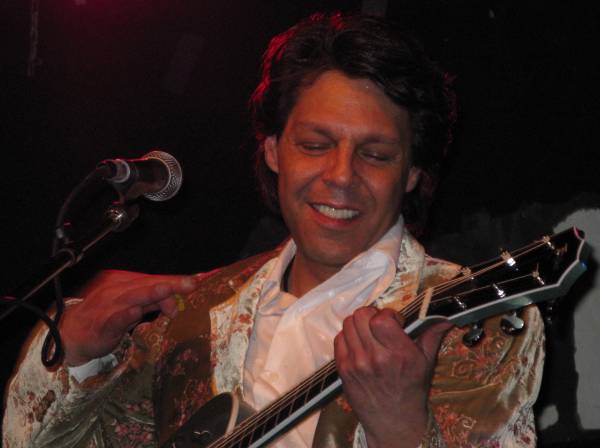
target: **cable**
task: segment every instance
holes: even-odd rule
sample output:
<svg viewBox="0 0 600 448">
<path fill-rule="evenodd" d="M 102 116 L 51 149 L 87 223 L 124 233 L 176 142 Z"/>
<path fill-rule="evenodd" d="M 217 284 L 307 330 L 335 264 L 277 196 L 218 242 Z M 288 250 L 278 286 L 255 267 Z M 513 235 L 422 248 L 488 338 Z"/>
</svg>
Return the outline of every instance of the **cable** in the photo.
<svg viewBox="0 0 600 448">
<path fill-rule="evenodd" d="M 45 315 L 47 319 L 43 319 L 50 329 L 44 341 L 42 349 L 42 363 L 48 368 L 52 367 L 58 363 L 64 356 L 64 346 L 58 330 L 58 325 L 64 313 L 65 306 L 62 286 L 59 273 L 53 280 L 56 308 L 56 312 L 53 319 L 49 318 Z M 93 171 L 88 174 L 79 184 L 74 187 L 65 200 L 60 208 L 55 222 L 51 253 L 53 257 L 59 252 L 60 246 L 64 247 L 68 246 L 71 242 L 65 230 L 65 218 L 73 201 L 85 188 L 104 177 L 107 168 L 103 167 L 96 167 Z"/>
</svg>

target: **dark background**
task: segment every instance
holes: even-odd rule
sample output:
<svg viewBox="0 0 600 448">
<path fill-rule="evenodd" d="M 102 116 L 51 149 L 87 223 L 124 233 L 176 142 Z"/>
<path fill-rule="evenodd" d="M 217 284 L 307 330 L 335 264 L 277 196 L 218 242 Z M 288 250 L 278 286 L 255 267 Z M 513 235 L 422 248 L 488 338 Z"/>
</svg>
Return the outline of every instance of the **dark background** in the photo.
<svg viewBox="0 0 600 448">
<path fill-rule="evenodd" d="M 259 200 L 252 175 L 253 142 L 245 104 L 259 77 L 259 59 L 270 37 L 314 11 L 349 10 L 382 13 L 403 23 L 421 39 L 428 53 L 453 75 L 460 104 L 455 140 L 445 166 L 424 242 L 434 254 L 467 264 L 495 254 L 499 245 L 515 246 L 539 236 L 571 211 L 581 207 L 600 207 L 598 174 L 599 66 L 596 47 L 600 39 L 600 7 L 582 1 L 576 6 L 561 1 L 457 0 L 339 1 L 284 1 L 266 0 L 228 1 L 56 0 L 52 2 L 5 0 L 0 6 L 0 133 L 2 172 L 0 238 L 2 261 L 1 292 L 8 293 L 48 257 L 55 215 L 68 192 L 103 158 L 140 156 L 158 147 L 176 156 L 183 166 L 185 182 L 181 192 L 171 201 L 153 204 L 143 200 L 141 216 L 126 232 L 114 236 L 64 278 L 67 293 L 72 294 L 100 268 L 116 268 L 158 273 L 193 273 L 229 263 L 258 247 L 248 239 L 266 213 Z M 549 345 L 549 364 L 543 384 L 568 384 L 543 388 L 541 402 L 558 404 L 561 424 L 541 433 L 541 446 L 597 446 L 597 433 L 578 429 L 577 418 L 568 366 L 572 359 L 572 322 L 567 318 L 549 331 L 558 342 Z M 0 323 L 0 388 L 11 373 L 20 345 L 35 319 L 21 310 Z M 110 190 L 84 198 L 70 220 L 78 230 L 113 199 Z M 37 9 L 39 17 L 37 46 L 31 38 L 32 15 Z M 51 301 L 51 291 L 45 291 L 34 300 L 45 307 Z M 277 241 L 280 233 L 262 234 L 265 247 Z M 565 359 L 561 373 L 553 364 L 552 356 Z"/>
</svg>

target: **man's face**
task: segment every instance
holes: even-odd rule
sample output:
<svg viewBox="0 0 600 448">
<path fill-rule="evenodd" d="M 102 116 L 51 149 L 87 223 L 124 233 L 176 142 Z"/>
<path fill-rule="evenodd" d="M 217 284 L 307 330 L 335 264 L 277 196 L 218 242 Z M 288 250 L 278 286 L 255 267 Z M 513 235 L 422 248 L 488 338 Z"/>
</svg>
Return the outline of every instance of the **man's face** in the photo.
<svg viewBox="0 0 600 448">
<path fill-rule="evenodd" d="M 280 137 L 272 136 L 265 140 L 265 154 L 267 165 L 278 174 L 278 193 L 283 217 L 298 247 L 297 257 L 318 269 L 328 278 L 354 257 L 374 244 L 398 219 L 403 193 L 413 188 L 418 178 L 418 170 L 408 168 L 411 136 L 408 112 L 391 101 L 375 83 L 365 79 L 353 79 L 337 71 L 327 71 L 301 91 Z"/>
</svg>

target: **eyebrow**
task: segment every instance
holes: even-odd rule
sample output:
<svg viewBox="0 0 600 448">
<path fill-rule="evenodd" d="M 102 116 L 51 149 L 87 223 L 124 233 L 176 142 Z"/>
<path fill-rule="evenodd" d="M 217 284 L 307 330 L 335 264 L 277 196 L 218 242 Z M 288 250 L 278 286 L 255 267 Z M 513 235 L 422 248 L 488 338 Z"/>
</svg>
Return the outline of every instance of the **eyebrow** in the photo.
<svg viewBox="0 0 600 448">
<path fill-rule="evenodd" d="M 360 136 L 360 140 L 362 144 L 369 143 L 379 143 L 397 145 L 401 145 L 401 140 L 394 138 L 378 133 L 368 133 Z M 304 128 L 311 131 L 321 135 L 327 138 L 335 139 L 335 135 L 328 129 L 324 127 L 317 123 L 311 122 L 302 121 L 297 123 L 295 127 Z"/>
</svg>

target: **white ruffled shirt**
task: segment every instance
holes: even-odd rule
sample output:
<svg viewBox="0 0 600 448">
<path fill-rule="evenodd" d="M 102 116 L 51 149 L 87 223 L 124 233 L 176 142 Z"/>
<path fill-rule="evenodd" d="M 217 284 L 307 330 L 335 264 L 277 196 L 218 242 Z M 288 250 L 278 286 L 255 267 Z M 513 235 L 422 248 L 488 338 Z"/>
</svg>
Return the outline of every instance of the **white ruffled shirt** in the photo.
<svg viewBox="0 0 600 448">
<path fill-rule="evenodd" d="M 244 368 L 243 389 L 244 400 L 258 410 L 263 408 L 334 358 L 333 347 L 334 336 L 341 330 L 344 318 L 353 313 L 358 307 L 370 305 L 391 285 L 396 273 L 396 265 L 400 252 L 403 229 L 403 221 L 401 217 L 376 244 L 350 261 L 336 274 L 299 298 L 281 290 L 281 283 L 285 272 L 296 252 L 296 244 L 291 240 L 286 244 L 265 281 L 258 304 L 257 313 Z M 307 448 L 311 446 L 319 416 L 318 411 L 270 446 L 280 448 Z"/>
</svg>

